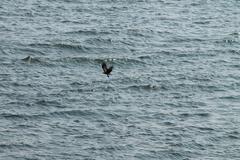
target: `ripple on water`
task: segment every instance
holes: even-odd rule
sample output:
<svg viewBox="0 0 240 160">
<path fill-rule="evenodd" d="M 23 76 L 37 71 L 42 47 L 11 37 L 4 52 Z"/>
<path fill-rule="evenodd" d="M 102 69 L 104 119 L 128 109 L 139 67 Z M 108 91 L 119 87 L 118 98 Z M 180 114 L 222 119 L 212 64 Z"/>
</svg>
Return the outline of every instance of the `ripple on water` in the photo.
<svg viewBox="0 0 240 160">
<path fill-rule="evenodd" d="M 239 67 L 239 24 L 238 19 L 239 5 L 235 0 L 218 3 L 214 1 L 201 1 L 197 2 L 156 0 L 148 1 L 141 0 L 123 1 L 106 0 L 102 1 L 75 1 L 71 0 L 57 1 L 42 0 L 37 2 L 31 1 L 0 1 L 0 13 L 1 17 L 0 38 L 1 45 L 0 50 L 0 103 L 0 132 L 1 139 L 0 146 L 0 159 L 101 159 L 201 159 L 239 159 L 239 133 Z M 101 62 L 114 66 L 114 70 L 109 78 L 102 74 Z M 31 63 L 21 60 L 28 56 L 32 56 Z"/>
</svg>

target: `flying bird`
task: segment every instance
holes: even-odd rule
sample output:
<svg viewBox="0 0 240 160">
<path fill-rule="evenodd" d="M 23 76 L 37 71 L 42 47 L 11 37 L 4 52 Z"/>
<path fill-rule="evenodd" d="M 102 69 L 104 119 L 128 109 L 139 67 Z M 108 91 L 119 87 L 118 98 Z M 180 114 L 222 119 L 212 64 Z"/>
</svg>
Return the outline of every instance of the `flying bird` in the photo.
<svg viewBox="0 0 240 160">
<path fill-rule="evenodd" d="M 107 67 L 106 63 L 103 62 L 102 64 L 103 74 L 106 74 L 109 78 L 109 76 L 113 69 L 113 66 L 108 67 L 110 68 Z"/>
</svg>

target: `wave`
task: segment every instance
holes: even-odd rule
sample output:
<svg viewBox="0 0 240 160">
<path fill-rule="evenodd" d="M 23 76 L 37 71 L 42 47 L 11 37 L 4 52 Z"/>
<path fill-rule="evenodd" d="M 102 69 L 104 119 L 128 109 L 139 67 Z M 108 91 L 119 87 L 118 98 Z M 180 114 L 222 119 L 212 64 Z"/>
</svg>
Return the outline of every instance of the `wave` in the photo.
<svg viewBox="0 0 240 160">
<path fill-rule="evenodd" d="M 109 47 L 109 45 L 114 45 L 114 41 L 110 38 L 101 38 L 98 37 L 94 38 L 89 38 L 86 40 L 84 42 L 91 45 L 98 46 L 104 46 L 104 45 Z"/>
<path fill-rule="evenodd" d="M 97 111 L 87 110 L 63 110 L 61 111 L 56 111 L 43 113 L 35 114 L 22 114 L 8 113 L 4 113 L 0 114 L 0 116 L 5 118 L 6 119 L 19 120 L 17 119 L 28 120 L 28 119 L 30 120 L 34 119 L 35 120 L 41 118 L 39 119 L 46 118 L 52 118 L 61 117 L 61 118 L 70 116 L 70 117 L 74 116 L 81 117 L 88 117 L 95 118 L 100 116 Z"/>
<path fill-rule="evenodd" d="M 0 114 L 0 116 L 5 118 L 8 119 L 25 119 L 23 120 L 28 119 L 34 119 L 39 118 L 45 116 L 44 114 L 21 114 L 7 113 L 4 113 Z"/>
<path fill-rule="evenodd" d="M 64 108 L 64 106 L 59 102 L 55 100 L 40 100 L 35 103 L 36 104 L 42 106 L 52 106 L 60 108 Z"/>
<path fill-rule="evenodd" d="M 150 91 L 156 91 L 160 89 L 160 87 L 156 85 L 149 84 L 146 84 L 142 85 L 132 85 L 125 88 L 123 89 L 128 90 L 133 90 L 137 91 L 141 90 Z"/>
<path fill-rule="evenodd" d="M 49 58 L 43 57 L 31 57 L 31 59 L 29 63 L 27 60 L 27 62 L 22 59 L 23 60 L 18 60 L 14 60 L 13 63 L 19 63 L 19 61 L 22 63 L 20 64 L 36 64 L 49 67 L 56 65 L 50 61 L 53 61 Z"/>
<path fill-rule="evenodd" d="M 184 43 L 189 42 L 187 43 L 191 42 L 194 43 L 195 42 L 199 43 L 202 42 L 200 43 L 207 41 L 206 39 L 194 37 L 176 37 L 167 41 L 170 43 Z"/>
<path fill-rule="evenodd" d="M 86 63 L 95 64 L 100 64 L 104 61 L 105 61 L 111 64 L 120 65 L 124 65 L 126 64 L 130 65 L 137 64 L 144 64 L 146 63 L 142 61 L 136 58 L 137 59 L 133 58 L 121 57 L 116 58 L 100 57 L 99 58 L 93 57 L 73 57 L 55 58 L 54 59 L 39 57 L 34 57 L 31 59 L 31 63 L 34 63 L 41 64 L 49 66 L 54 65 L 69 64 L 78 64 L 76 65 L 83 64 L 88 64 Z"/>
<path fill-rule="evenodd" d="M 210 113 L 193 113 L 195 114 L 187 113 L 183 113 L 179 115 L 182 117 L 186 117 L 184 118 L 189 117 L 196 117 L 194 116 L 203 117 L 209 117 L 210 115 Z"/>
<path fill-rule="evenodd" d="M 219 99 L 227 100 L 238 101 L 240 100 L 240 95 L 227 95 L 225 96 L 220 96 Z"/>
<path fill-rule="evenodd" d="M 106 35 L 111 34 L 111 32 L 105 31 L 99 31 L 95 29 L 91 30 L 78 30 L 68 31 L 64 33 L 67 34 L 73 34 L 88 35 Z"/>
<path fill-rule="evenodd" d="M 59 117 L 66 117 L 70 116 L 70 117 L 74 116 L 79 117 L 88 117 L 92 118 L 96 117 L 95 118 L 100 116 L 102 115 L 99 115 L 97 111 L 89 110 L 64 110 L 62 111 L 56 111 L 48 113 L 47 115 L 53 117 L 51 116 L 56 117 L 56 116 Z"/>
<path fill-rule="evenodd" d="M 48 48 L 53 48 L 64 49 L 68 49 L 80 51 L 85 52 L 83 51 L 90 50 L 90 48 L 88 46 L 84 45 L 76 44 L 60 43 L 50 44 L 52 43 L 31 43 L 33 44 L 28 44 L 28 46 L 33 47 Z"/>
<path fill-rule="evenodd" d="M 33 145 L 22 142 L 20 143 L 0 143 L 0 148 L 4 148 L 2 149 L 6 148 L 4 149 L 8 148 L 7 149 L 17 148 L 21 148 L 21 149 L 26 147 L 29 148 L 34 148 L 34 146 Z"/>
<path fill-rule="evenodd" d="M 239 34 L 238 32 L 235 32 L 231 33 L 231 34 L 216 40 L 215 41 L 216 44 L 224 45 L 228 44 L 226 45 L 239 45 L 240 43 L 239 38 Z"/>
</svg>

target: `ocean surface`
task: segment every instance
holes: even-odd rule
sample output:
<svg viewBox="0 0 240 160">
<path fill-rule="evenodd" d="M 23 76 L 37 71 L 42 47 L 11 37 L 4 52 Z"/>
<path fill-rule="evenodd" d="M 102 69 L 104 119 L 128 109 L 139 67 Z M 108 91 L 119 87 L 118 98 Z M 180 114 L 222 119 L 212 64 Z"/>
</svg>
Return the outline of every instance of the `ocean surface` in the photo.
<svg viewBox="0 0 240 160">
<path fill-rule="evenodd" d="M 7 160 L 240 160 L 240 0 L 93 0 L 0 0 L 0 160 Z M 101 66 L 102 61 L 115 67 L 110 78 L 103 74 Z M 21 59 L 31 55 L 32 60 L 27 62 Z"/>
</svg>

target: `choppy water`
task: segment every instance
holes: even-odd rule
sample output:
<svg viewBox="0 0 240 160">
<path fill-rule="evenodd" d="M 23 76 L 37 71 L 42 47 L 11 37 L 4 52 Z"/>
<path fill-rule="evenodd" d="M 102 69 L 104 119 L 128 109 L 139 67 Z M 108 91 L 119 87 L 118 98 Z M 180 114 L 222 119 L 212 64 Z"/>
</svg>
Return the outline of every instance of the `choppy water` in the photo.
<svg viewBox="0 0 240 160">
<path fill-rule="evenodd" d="M 183 1 L 175 0 L 133 0 L 129 1 L 109 0 L 94 1 L 90 0 L 0 0 L 0 101 L 0 159 L 7 160 L 64 160 L 69 159 L 124 160 L 128 159 L 145 160 L 154 159 L 173 160 L 197 160 L 208 159 L 215 160 L 240 159 L 240 28 L 240 0 L 198 0 L 194 1 L 188 0 Z M 102 74 L 101 61 L 114 65 L 114 70 L 110 79 Z M 20 60 L 29 55 L 33 57 L 30 64 Z"/>
</svg>

